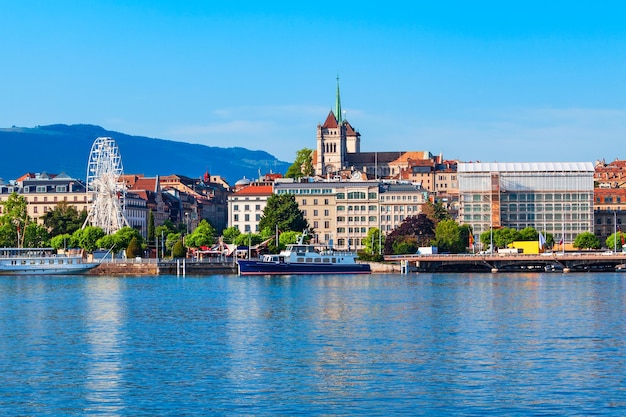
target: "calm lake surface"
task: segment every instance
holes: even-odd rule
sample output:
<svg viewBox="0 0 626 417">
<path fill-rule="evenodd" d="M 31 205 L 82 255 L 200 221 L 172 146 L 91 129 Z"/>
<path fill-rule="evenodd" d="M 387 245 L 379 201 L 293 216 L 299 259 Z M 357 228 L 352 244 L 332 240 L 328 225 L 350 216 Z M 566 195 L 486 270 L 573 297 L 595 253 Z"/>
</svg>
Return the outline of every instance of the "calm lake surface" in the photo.
<svg viewBox="0 0 626 417">
<path fill-rule="evenodd" d="M 243 277 L 220 275 L 201 277 L 0 277 L 0 416 L 60 416 L 81 415 L 122 416 L 289 415 L 435 415 L 486 416 L 626 415 L 626 274 L 440 274 L 351 276 Z"/>
</svg>

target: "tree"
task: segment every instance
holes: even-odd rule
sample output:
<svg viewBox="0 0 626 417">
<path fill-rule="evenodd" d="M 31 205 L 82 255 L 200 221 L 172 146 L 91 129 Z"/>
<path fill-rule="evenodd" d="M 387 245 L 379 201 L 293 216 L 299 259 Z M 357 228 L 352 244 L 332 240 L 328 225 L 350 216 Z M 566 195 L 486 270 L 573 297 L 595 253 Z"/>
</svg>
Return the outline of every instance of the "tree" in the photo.
<svg viewBox="0 0 626 417">
<path fill-rule="evenodd" d="M 99 248 L 98 241 L 101 238 L 105 235 L 104 231 L 99 227 L 95 226 L 88 226 L 83 229 L 79 229 L 75 231 L 72 235 L 71 246 L 77 246 L 85 250 L 86 252 L 91 253 L 95 250 Z"/>
<path fill-rule="evenodd" d="M 121 228 L 114 234 L 116 241 L 118 250 L 124 249 L 128 247 L 132 239 L 136 238 L 140 245 L 143 243 L 143 239 L 139 231 L 131 227 L 126 226 Z"/>
<path fill-rule="evenodd" d="M 422 207 L 422 211 L 428 218 L 432 220 L 435 225 L 439 222 L 443 220 L 448 220 L 452 218 L 449 213 L 440 200 L 434 203 L 429 200 L 428 199 Z"/>
<path fill-rule="evenodd" d="M 24 233 L 24 247 L 33 247 L 37 248 L 48 247 L 50 242 L 49 234 L 47 230 L 43 225 L 39 225 L 35 222 L 30 222 L 26 227 Z"/>
<path fill-rule="evenodd" d="M 526 227 L 518 232 L 518 240 L 521 241 L 538 241 L 538 231 L 531 227 Z"/>
<path fill-rule="evenodd" d="M 52 209 L 45 213 L 42 217 L 43 223 L 48 229 L 51 236 L 68 233 L 71 234 L 82 227 L 87 216 L 87 212 L 84 210 L 79 213 L 75 207 L 64 201 L 59 203 Z"/>
<path fill-rule="evenodd" d="M 623 250 L 624 244 L 626 241 L 626 235 L 623 231 L 618 231 L 608 237 L 605 242 L 606 243 L 606 247 L 612 250 L 615 248 L 617 251 Z"/>
<path fill-rule="evenodd" d="M 515 229 L 511 228 L 503 227 L 504 228 L 494 229 L 493 232 L 493 240 L 494 248 L 506 248 L 510 244 L 518 239 L 519 233 Z M 480 240 L 482 244 L 488 246 L 491 242 L 492 235 L 490 229 L 480 234 Z"/>
<path fill-rule="evenodd" d="M 312 176 L 314 172 L 312 161 L 312 157 L 313 149 L 304 148 L 296 152 L 296 158 L 294 162 L 288 169 L 285 175 L 286 178 L 299 178 L 305 176 Z"/>
<path fill-rule="evenodd" d="M 212 245 L 215 241 L 214 237 L 216 232 L 214 228 L 210 224 L 210 223 L 203 219 L 190 235 L 186 235 L 185 242 L 188 247 L 193 247 L 197 248 L 201 246 L 208 246 Z"/>
<path fill-rule="evenodd" d="M 133 237 L 130 241 L 128 246 L 126 249 L 126 257 L 129 258 L 134 258 L 141 255 L 141 247 L 137 238 Z"/>
<path fill-rule="evenodd" d="M 578 235 L 577 235 L 574 241 L 573 246 L 580 249 L 599 249 L 601 246 L 599 239 L 591 232 L 584 232 Z"/>
<path fill-rule="evenodd" d="M 262 230 L 267 227 L 275 231 L 277 226 L 281 232 L 290 231 L 298 231 L 309 230 L 309 225 L 292 194 L 273 194 L 268 200 L 262 216 L 259 222 L 259 229 Z"/>
<path fill-rule="evenodd" d="M 154 214 L 152 210 L 152 209 L 149 210 L 147 236 L 148 244 L 151 244 L 155 242 L 156 232 Z"/>
<path fill-rule="evenodd" d="M 230 244 L 234 243 L 236 237 L 241 234 L 241 233 L 238 228 L 232 226 L 223 230 L 222 235 L 224 243 L 226 243 Z"/>
<path fill-rule="evenodd" d="M 67 248 L 71 239 L 71 235 L 67 233 L 63 234 L 57 235 L 50 239 L 50 245 L 51 247 L 56 249 Z"/>
<path fill-rule="evenodd" d="M 418 214 L 420 215 L 407 217 L 397 228 L 387 235 L 385 241 L 384 250 L 386 254 L 398 253 L 394 251 L 394 243 L 398 247 L 399 242 L 406 241 L 407 245 L 411 247 L 415 246 L 416 250 L 420 246 L 429 246 L 434 238 L 435 234 L 434 222 L 423 213 Z"/>
<path fill-rule="evenodd" d="M 465 251 L 466 246 L 466 242 L 461 239 L 461 231 L 457 223 L 453 220 L 442 220 L 437 225 L 435 231 L 435 239 L 434 244 L 440 252 L 460 253 Z"/>
<path fill-rule="evenodd" d="M 382 245 L 384 245 L 385 240 L 385 236 L 381 236 L 381 231 L 377 228 L 370 228 L 364 241 L 364 251 L 369 254 L 378 254 L 382 252 Z"/>
<path fill-rule="evenodd" d="M 184 245 L 183 244 L 182 239 L 180 239 L 173 245 L 172 250 L 172 257 L 175 258 L 184 258 L 186 255 L 186 249 Z"/>
<path fill-rule="evenodd" d="M 25 198 L 14 192 L 2 204 L 4 207 L 2 216 L 0 216 L 0 242 L 9 247 L 23 247 L 24 241 L 24 232 L 26 227 L 31 221 L 27 211 L 27 202 Z"/>
</svg>

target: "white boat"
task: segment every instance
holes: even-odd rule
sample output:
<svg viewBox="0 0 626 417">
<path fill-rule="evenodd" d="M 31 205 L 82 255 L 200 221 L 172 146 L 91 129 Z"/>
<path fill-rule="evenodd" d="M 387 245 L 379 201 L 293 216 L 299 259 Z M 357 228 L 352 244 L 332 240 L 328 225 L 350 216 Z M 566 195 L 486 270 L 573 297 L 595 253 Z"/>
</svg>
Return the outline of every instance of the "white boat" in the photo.
<svg viewBox="0 0 626 417">
<path fill-rule="evenodd" d="M 0 275 L 49 275 L 82 274 L 96 267 L 99 263 L 85 262 L 81 254 L 57 254 L 55 249 L 51 248 L 0 248 Z"/>
<path fill-rule="evenodd" d="M 271 254 L 263 255 L 260 260 L 238 260 L 239 275 L 274 275 L 331 274 L 371 274 L 370 264 L 366 263 L 356 263 L 357 254 L 353 252 L 339 251 L 325 247 L 302 243 L 306 233 L 299 237 L 298 243 L 287 245 L 286 249 L 277 254 Z"/>
</svg>

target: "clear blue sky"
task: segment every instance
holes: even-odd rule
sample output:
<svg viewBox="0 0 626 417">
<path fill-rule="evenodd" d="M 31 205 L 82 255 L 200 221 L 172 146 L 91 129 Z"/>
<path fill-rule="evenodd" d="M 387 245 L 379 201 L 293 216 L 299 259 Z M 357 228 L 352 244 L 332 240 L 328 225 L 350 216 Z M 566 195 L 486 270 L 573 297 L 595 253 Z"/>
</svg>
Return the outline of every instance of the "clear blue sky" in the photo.
<svg viewBox="0 0 626 417">
<path fill-rule="evenodd" d="M 100 1 L 22 0 L 0 3 L 0 127 L 87 123 L 126 133 L 225 147 L 236 146 L 266 150 L 280 159 L 292 161 L 298 148 L 315 147 L 315 129 L 334 105 L 336 76 L 340 77 L 342 107 L 352 125 L 361 132 L 363 151 L 427 150 L 450 159 L 493 161 L 593 161 L 599 158 L 625 158 L 626 119 L 626 2 L 555 1 L 483 2 L 454 1 L 378 2 L 348 1 L 289 2 L 113 0 Z"/>
</svg>

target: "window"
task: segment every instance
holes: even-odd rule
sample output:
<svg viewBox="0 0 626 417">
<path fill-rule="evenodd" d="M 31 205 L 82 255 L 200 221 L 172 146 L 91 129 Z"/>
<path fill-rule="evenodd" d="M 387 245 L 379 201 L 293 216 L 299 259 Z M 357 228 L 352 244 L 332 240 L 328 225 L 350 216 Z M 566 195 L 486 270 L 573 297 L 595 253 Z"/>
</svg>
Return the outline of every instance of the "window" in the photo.
<svg viewBox="0 0 626 417">
<path fill-rule="evenodd" d="M 326 209 L 324 211 L 324 216 L 329 216 L 329 211 L 330 210 Z"/>
<path fill-rule="evenodd" d="M 244 207 L 244 211 L 248 211 L 250 210 L 250 206 L 249 205 L 245 205 Z"/>
<path fill-rule="evenodd" d="M 318 199 L 313 199 L 313 203 L 314 205 L 318 205 Z"/>
<path fill-rule="evenodd" d="M 234 212 L 235 211 L 238 211 L 239 209 L 239 207 L 236 203 L 233 207 Z"/>
<path fill-rule="evenodd" d="M 345 199 L 345 193 L 337 193 L 336 198 L 337 199 Z"/>
<path fill-rule="evenodd" d="M 329 221 L 325 221 L 324 224 L 324 228 L 326 229 L 330 228 L 330 223 Z"/>
<path fill-rule="evenodd" d="M 60 186 L 56 186 L 56 192 L 63 193 L 67 192 L 67 186 L 63 185 L 58 185 Z"/>
<path fill-rule="evenodd" d="M 261 206 L 258 204 L 256 205 L 255 206 L 255 210 L 257 211 L 261 210 Z"/>
<path fill-rule="evenodd" d="M 313 211 L 313 216 L 318 216 L 318 211 L 319 210 L 315 209 Z"/>
<path fill-rule="evenodd" d="M 245 214 L 244 221 L 250 221 L 250 216 L 249 214 Z"/>
<path fill-rule="evenodd" d="M 261 217 L 261 214 L 256 214 L 255 220 L 258 221 L 260 221 Z"/>
<path fill-rule="evenodd" d="M 319 226 L 318 221 L 314 221 L 313 223 L 313 227 L 316 228 L 320 227 Z"/>
<path fill-rule="evenodd" d="M 329 199 L 324 199 L 324 205 L 328 205 L 329 203 Z"/>
<path fill-rule="evenodd" d="M 239 216 L 238 214 L 234 214 L 234 221 L 237 222 L 239 221 Z"/>
<path fill-rule="evenodd" d="M 36 205 L 33 209 L 34 214 L 35 213 L 38 213 L 38 208 Z"/>
<path fill-rule="evenodd" d="M 304 205 L 307 205 L 307 200 L 306 199 L 302 199 L 302 203 L 300 204 Z"/>
</svg>

